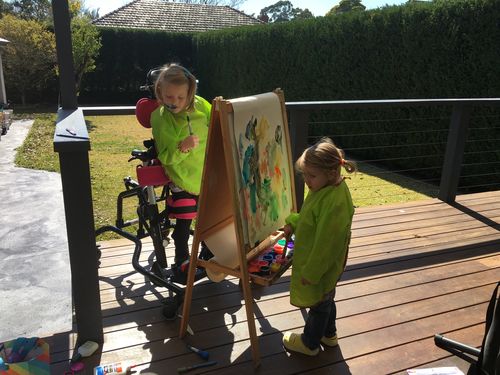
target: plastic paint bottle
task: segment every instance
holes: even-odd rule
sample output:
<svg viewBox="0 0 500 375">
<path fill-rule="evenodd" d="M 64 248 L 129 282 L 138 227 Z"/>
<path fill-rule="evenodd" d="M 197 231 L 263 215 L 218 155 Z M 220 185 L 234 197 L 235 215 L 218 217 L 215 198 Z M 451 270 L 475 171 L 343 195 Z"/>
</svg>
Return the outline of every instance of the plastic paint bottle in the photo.
<svg viewBox="0 0 500 375">
<path fill-rule="evenodd" d="M 121 362 L 117 362 L 113 363 L 96 366 L 94 369 L 94 375 L 121 375 L 126 374 L 130 371 L 133 366 L 127 366 L 125 363 Z"/>
</svg>

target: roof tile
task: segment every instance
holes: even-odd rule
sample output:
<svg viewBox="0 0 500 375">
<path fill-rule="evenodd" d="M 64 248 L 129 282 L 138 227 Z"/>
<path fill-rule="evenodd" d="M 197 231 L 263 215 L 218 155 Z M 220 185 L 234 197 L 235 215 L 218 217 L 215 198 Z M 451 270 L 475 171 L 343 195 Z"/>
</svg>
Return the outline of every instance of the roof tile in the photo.
<svg viewBox="0 0 500 375">
<path fill-rule="evenodd" d="M 170 32 L 200 32 L 238 26 L 262 24 L 261 21 L 233 8 L 226 6 L 220 6 L 197 4 L 176 3 L 163 0 L 135 0 L 95 20 L 94 23 L 97 26 L 162 30 Z"/>
</svg>

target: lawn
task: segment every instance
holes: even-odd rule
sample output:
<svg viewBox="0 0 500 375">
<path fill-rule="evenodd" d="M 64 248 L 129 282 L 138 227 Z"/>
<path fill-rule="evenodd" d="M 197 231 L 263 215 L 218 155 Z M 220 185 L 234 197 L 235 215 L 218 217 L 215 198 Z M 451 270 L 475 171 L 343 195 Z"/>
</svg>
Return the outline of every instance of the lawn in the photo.
<svg viewBox="0 0 500 375">
<path fill-rule="evenodd" d="M 135 169 L 139 161 L 127 162 L 132 149 L 144 149 L 142 141 L 151 138 L 151 131 L 140 126 L 134 116 L 88 116 L 86 120 L 91 140 L 91 150 L 89 155 L 91 167 L 91 177 L 95 223 L 96 227 L 108 224 L 114 224 L 116 219 L 116 199 L 119 193 L 124 189 L 123 178 L 127 176 L 135 177 Z M 357 207 L 407 202 L 436 196 L 438 188 L 398 174 L 388 172 L 364 163 L 360 163 L 358 172 L 347 179 L 353 198 L 354 203 Z M 58 155 L 53 152 L 52 138 L 53 138 L 55 115 L 40 114 L 36 116 L 35 122 L 28 136 L 16 156 L 16 164 L 23 167 L 53 171 L 59 171 Z M 133 199 L 129 199 L 125 208 L 125 219 L 135 217 L 135 208 Z M 382 171 L 384 178 L 377 177 Z M 103 235 L 101 239 L 110 238 Z"/>
</svg>

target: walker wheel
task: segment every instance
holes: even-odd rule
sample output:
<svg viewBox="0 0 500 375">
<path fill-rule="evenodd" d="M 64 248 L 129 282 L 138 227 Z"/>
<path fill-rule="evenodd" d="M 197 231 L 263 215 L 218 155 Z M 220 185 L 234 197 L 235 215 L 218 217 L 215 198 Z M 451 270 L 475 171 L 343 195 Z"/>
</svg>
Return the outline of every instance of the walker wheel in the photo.
<svg viewBox="0 0 500 375">
<path fill-rule="evenodd" d="M 177 316 L 177 312 L 179 307 L 179 303 L 178 299 L 174 296 L 172 297 L 167 297 L 163 302 L 164 305 L 162 309 L 162 313 L 167 320 L 175 320 Z"/>
</svg>

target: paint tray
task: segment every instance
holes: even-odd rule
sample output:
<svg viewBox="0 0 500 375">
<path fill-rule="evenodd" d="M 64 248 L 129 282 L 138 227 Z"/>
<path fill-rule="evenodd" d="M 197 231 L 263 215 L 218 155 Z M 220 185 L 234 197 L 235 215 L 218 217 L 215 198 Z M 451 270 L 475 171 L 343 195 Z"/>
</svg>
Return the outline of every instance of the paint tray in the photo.
<svg viewBox="0 0 500 375">
<path fill-rule="evenodd" d="M 253 273 L 249 273 L 249 276 L 252 282 L 259 285 L 264 286 L 269 286 L 271 285 L 279 279 L 285 272 L 285 271 L 289 269 L 292 264 L 292 259 L 289 259 L 287 263 L 282 265 L 282 266 L 278 272 L 272 273 L 268 276 L 263 276 Z"/>
</svg>

